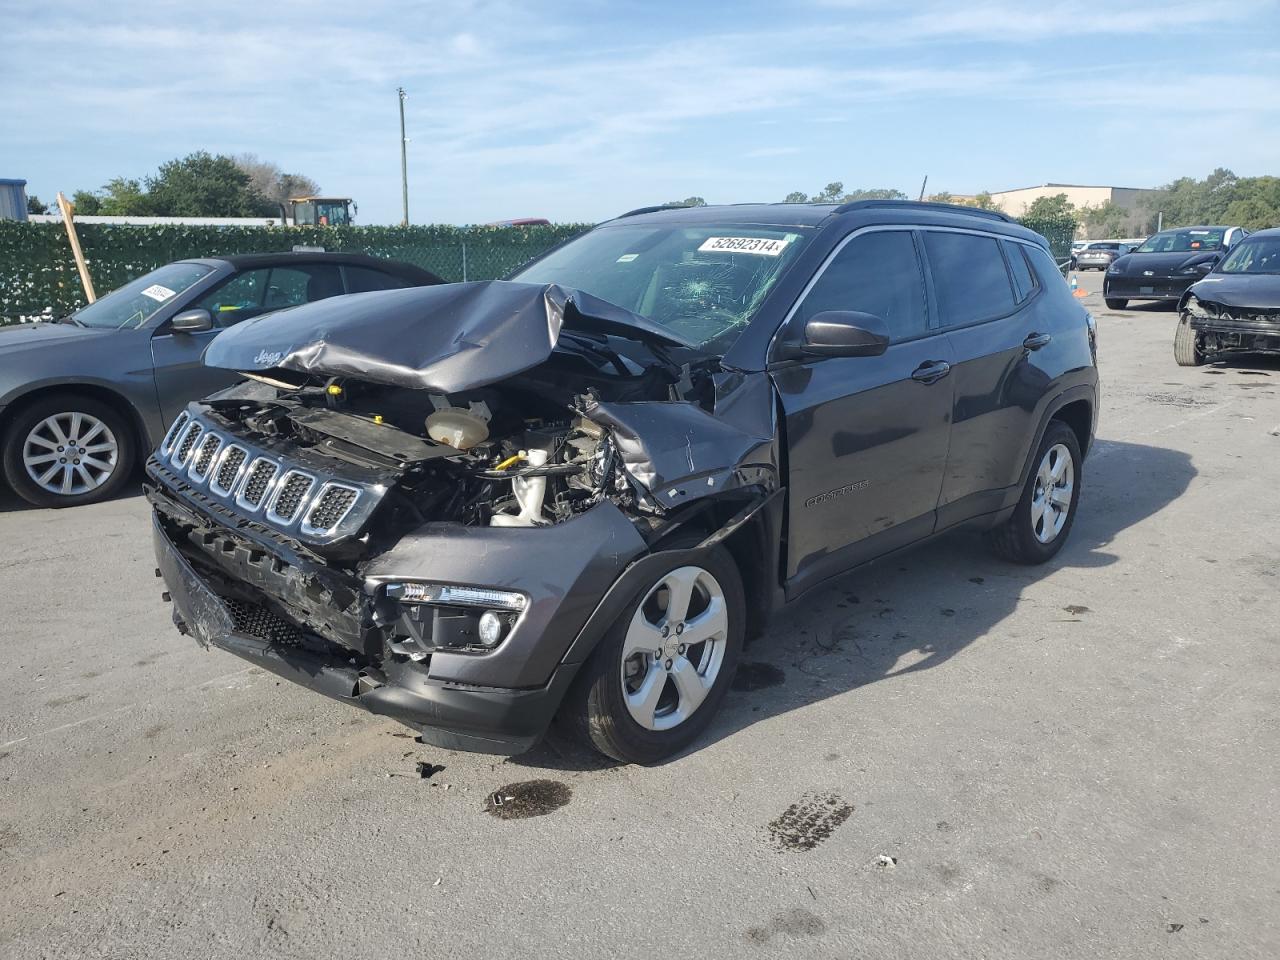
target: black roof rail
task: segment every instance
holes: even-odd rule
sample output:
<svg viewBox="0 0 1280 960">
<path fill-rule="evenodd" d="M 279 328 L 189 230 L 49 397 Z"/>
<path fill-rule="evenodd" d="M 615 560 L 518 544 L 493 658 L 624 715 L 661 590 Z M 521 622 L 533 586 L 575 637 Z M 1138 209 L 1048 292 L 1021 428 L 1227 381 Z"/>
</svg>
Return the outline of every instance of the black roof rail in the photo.
<svg viewBox="0 0 1280 960">
<path fill-rule="evenodd" d="M 620 219 L 664 210 L 681 209 L 687 209 L 695 207 L 691 204 L 682 203 L 676 202 L 642 207 L 631 210 L 617 216 L 613 219 Z"/>
<path fill-rule="evenodd" d="M 910 209 L 925 208 L 941 212 L 960 213 L 975 216 L 984 216 L 988 218 L 1010 223 L 1016 223 L 1015 219 L 1000 211 L 940 202 L 879 199 L 870 199 L 843 203 L 833 213 L 840 214 L 855 210 L 882 207 Z"/>
</svg>

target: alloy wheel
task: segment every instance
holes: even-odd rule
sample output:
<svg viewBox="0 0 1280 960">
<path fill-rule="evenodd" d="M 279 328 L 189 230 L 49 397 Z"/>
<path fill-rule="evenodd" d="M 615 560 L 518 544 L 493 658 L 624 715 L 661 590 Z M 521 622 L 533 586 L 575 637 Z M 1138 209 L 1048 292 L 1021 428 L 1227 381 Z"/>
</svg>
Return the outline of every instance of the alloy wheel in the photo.
<svg viewBox="0 0 1280 960">
<path fill-rule="evenodd" d="M 651 588 L 634 613 L 624 640 L 621 665 L 624 699 L 631 717 L 648 730 L 669 730 L 686 721 L 710 694 L 723 664 L 730 622 L 722 586 L 710 572 L 698 566 L 683 566 L 668 573 Z"/>
<path fill-rule="evenodd" d="M 1061 532 L 1068 518 L 1073 496 L 1075 474 L 1073 460 L 1070 450 L 1063 444 L 1059 443 L 1052 446 L 1045 454 L 1038 468 L 1030 507 L 1033 533 L 1038 541 L 1045 544 L 1051 543 Z"/>
<path fill-rule="evenodd" d="M 51 415 L 33 426 L 23 441 L 22 460 L 27 474 L 34 483 L 47 492 L 63 496 L 74 496 L 91 492 L 106 483 L 116 470 L 119 459 L 119 443 L 109 427 L 101 420 L 87 413 L 63 412 Z"/>
</svg>

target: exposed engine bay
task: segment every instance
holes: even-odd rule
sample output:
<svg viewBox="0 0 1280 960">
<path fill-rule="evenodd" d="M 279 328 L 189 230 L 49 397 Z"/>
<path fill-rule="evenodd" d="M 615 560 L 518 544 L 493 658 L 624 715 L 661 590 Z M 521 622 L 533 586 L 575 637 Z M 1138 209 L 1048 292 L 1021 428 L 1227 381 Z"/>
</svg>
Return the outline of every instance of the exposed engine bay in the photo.
<svg viewBox="0 0 1280 960">
<path fill-rule="evenodd" d="M 641 487 L 622 469 L 616 444 L 607 428 L 591 419 L 588 411 L 600 402 L 679 401 L 698 393 L 692 368 L 665 360 L 627 357 L 604 338 L 565 338 L 551 361 L 499 384 L 447 395 L 344 378 L 317 379 L 275 370 L 204 402 L 239 437 L 249 441 L 271 441 L 342 462 L 347 467 L 396 477 L 365 548 L 393 542 L 397 532 L 427 522 L 455 522 L 470 526 L 540 526 L 568 520 L 604 498 L 645 515 L 660 512 Z M 699 370 L 696 381 L 706 386 L 705 370 Z"/>
</svg>

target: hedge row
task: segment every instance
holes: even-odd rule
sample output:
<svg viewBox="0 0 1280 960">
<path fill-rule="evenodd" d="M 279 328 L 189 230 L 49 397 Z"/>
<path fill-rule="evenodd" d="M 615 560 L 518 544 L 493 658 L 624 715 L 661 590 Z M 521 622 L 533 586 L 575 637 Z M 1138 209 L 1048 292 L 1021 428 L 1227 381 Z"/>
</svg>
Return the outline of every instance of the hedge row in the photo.
<svg viewBox="0 0 1280 960">
<path fill-rule="evenodd" d="M 584 223 L 513 228 L 432 226 L 287 227 L 135 226 L 80 224 L 78 232 L 96 290 L 102 294 L 166 262 L 193 257 L 288 251 L 296 245 L 317 246 L 333 251 L 361 252 L 411 262 L 450 280 L 498 278 L 555 245 L 590 228 Z M 67 314 L 84 303 L 84 295 L 63 225 L 0 220 L 0 324 Z M 1076 223 L 1069 218 L 1022 222 L 1047 237 L 1057 260 L 1066 260 Z"/>
</svg>

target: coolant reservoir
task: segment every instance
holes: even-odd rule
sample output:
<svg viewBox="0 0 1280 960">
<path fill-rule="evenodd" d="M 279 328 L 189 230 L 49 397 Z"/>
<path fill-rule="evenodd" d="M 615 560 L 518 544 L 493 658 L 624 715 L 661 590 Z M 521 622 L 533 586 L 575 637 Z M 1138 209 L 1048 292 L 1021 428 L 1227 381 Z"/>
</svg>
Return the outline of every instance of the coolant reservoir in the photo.
<svg viewBox="0 0 1280 960">
<path fill-rule="evenodd" d="M 436 442 L 448 445 L 460 450 L 466 450 L 484 441 L 488 436 L 487 424 L 484 418 L 468 410 L 456 407 L 449 407 L 444 409 L 439 409 L 427 417 L 426 426 L 429 437 Z"/>
</svg>

